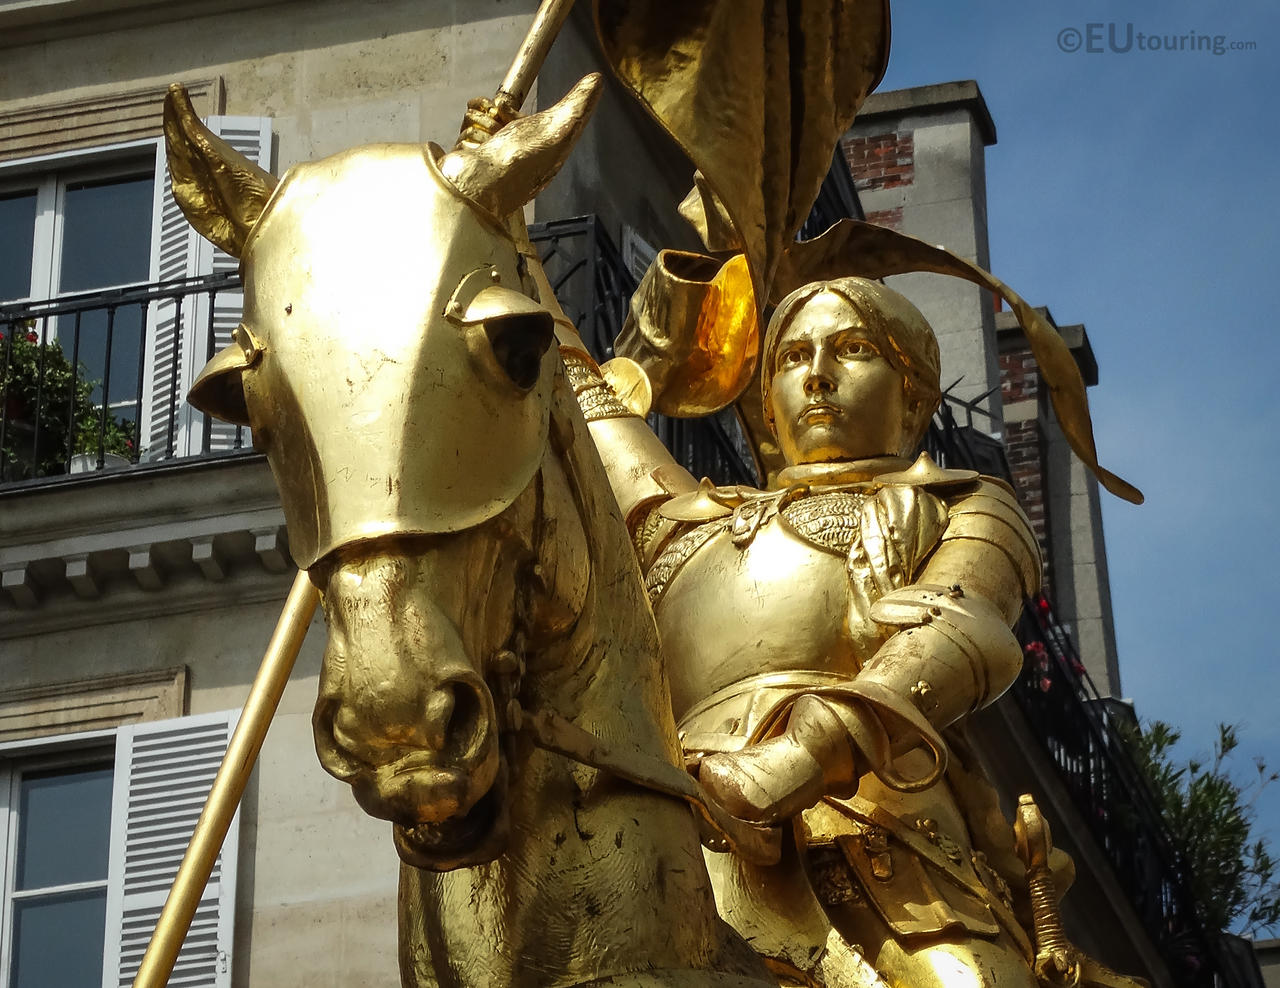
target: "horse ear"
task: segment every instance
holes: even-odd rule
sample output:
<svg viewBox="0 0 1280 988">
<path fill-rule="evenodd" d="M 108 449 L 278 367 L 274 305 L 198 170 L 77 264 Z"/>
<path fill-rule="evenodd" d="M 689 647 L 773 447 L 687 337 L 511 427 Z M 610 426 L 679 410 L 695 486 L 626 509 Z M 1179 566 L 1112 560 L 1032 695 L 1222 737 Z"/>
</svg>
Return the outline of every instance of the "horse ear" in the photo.
<svg viewBox="0 0 1280 988">
<path fill-rule="evenodd" d="M 440 160 L 440 170 L 460 192 L 496 216 L 505 217 L 521 208 L 541 191 L 559 171 L 589 118 L 602 89 L 602 76 L 598 73 L 592 73 L 578 82 L 565 97 L 551 107 L 509 123 L 482 146 L 456 148 Z"/>
<path fill-rule="evenodd" d="M 164 106 L 164 130 L 173 194 L 189 222 L 204 237 L 231 255 L 240 257 L 248 234 L 260 216 L 278 182 L 277 178 L 259 167 L 205 127 L 196 114 L 184 86 L 175 83 L 169 87 Z"/>
</svg>

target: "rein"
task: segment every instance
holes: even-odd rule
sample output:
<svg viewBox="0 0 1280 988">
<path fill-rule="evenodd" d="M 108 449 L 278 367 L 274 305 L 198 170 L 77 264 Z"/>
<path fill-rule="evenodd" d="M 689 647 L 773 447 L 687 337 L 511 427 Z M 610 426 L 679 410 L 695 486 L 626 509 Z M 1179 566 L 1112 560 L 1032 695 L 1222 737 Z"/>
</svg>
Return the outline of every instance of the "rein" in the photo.
<svg viewBox="0 0 1280 988">
<path fill-rule="evenodd" d="M 528 579 L 517 583 L 526 590 L 517 592 L 514 627 L 507 646 L 495 653 L 486 667 L 485 678 L 493 697 L 508 764 L 513 764 L 515 737 L 523 734 L 537 747 L 654 792 L 684 801 L 692 808 L 699 823 L 703 843 L 713 851 L 732 851 L 751 863 L 766 865 L 779 862 L 781 854 L 781 828 L 758 826 L 735 817 L 722 808 L 685 769 L 631 745 L 609 743 L 550 709 L 526 710 L 522 702 L 526 641 L 532 590 L 541 582 L 536 561 Z M 544 535 L 544 476 L 540 469 L 535 477 L 537 499 L 531 549 L 535 561 L 540 558 Z M 570 443 L 560 450 L 581 524 L 587 529 L 584 506 L 579 495 L 580 476 L 568 451 Z"/>
</svg>

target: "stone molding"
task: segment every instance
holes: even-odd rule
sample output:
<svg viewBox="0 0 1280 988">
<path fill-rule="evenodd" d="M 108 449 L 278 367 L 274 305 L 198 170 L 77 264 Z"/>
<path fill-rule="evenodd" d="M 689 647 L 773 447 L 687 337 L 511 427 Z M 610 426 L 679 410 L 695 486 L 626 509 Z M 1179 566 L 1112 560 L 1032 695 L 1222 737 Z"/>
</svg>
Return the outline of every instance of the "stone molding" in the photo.
<svg viewBox="0 0 1280 988">
<path fill-rule="evenodd" d="M 166 85 L 42 103 L 0 111 L 0 162 L 36 157 L 160 137 L 162 133 L 162 116 Z M 222 114 L 226 103 L 222 78 L 184 82 L 200 117 Z"/>
<path fill-rule="evenodd" d="M 0 743 L 57 735 L 114 728 L 129 723 L 181 717 L 186 711 L 187 671 L 182 666 L 153 671 L 122 674 L 91 679 L 0 691 Z"/>
<path fill-rule="evenodd" d="M 877 117 L 914 117 L 960 109 L 970 113 L 986 147 L 997 143 L 996 128 L 988 107 L 977 83 L 971 79 L 874 93 L 868 97 L 858 115 L 855 125 L 860 131 L 866 131 L 869 123 Z"/>
<path fill-rule="evenodd" d="M 222 459 L 201 459 L 51 480 L 35 486 L 19 485 L 0 491 L 0 640 L 73 628 L 144 620 L 167 614 L 194 612 L 284 598 L 293 570 L 282 513 L 264 456 L 241 455 Z"/>
<path fill-rule="evenodd" d="M 298 0 L 5 0 L 0 5 L 0 49 L 147 27 L 227 14 L 233 11 L 274 5 Z"/>
</svg>

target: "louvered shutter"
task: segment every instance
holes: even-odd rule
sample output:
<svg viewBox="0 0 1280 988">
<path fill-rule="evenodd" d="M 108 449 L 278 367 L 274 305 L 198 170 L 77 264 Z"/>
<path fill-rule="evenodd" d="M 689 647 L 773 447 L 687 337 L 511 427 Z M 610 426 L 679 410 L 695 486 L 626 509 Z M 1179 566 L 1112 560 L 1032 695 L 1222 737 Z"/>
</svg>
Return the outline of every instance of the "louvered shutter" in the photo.
<svg viewBox="0 0 1280 988">
<path fill-rule="evenodd" d="M 125 726 L 118 730 L 109 871 L 103 988 L 130 988 L 226 748 L 238 715 L 237 711 Z M 239 816 L 237 812 L 204 893 L 168 984 L 174 988 L 230 988 Z"/>
<path fill-rule="evenodd" d="M 217 420 L 208 420 L 184 402 L 190 386 L 210 356 L 229 343 L 240 318 L 244 295 L 239 290 L 216 293 L 211 312 L 208 292 L 159 301 L 151 307 L 148 331 L 151 343 L 145 365 L 142 440 L 146 460 L 192 455 L 207 451 L 220 452 L 251 444 L 248 431 Z M 153 214 L 152 281 L 166 281 L 235 271 L 239 262 L 211 244 L 190 227 L 174 199 L 163 142 L 158 146 L 156 196 Z M 270 118 L 215 116 L 205 120 L 207 126 L 245 156 L 269 170 L 273 151 Z"/>
</svg>

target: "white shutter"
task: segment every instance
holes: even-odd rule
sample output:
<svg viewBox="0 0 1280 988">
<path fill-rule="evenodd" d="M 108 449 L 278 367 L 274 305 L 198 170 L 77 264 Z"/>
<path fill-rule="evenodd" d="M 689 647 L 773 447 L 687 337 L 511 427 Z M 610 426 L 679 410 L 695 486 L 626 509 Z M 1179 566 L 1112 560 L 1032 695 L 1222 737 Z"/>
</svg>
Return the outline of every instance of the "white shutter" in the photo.
<svg viewBox="0 0 1280 988">
<path fill-rule="evenodd" d="M 214 419 L 208 423 L 209 441 L 205 443 L 206 418 L 184 402 L 191 384 L 211 355 L 231 342 L 231 333 L 239 322 L 244 297 L 239 290 L 216 294 L 211 318 L 208 294 L 186 295 L 179 304 L 169 299 L 152 305 L 148 330 L 150 345 L 144 371 L 142 442 L 147 460 L 225 451 L 250 444 L 249 431 Z M 152 281 L 165 281 L 235 271 L 239 262 L 205 240 L 190 227 L 174 199 L 162 141 L 157 152 L 156 195 L 153 216 Z M 215 116 L 204 121 L 209 129 L 251 160 L 270 170 L 272 154 L 271 118 Z"/>
<path fill-rule="evenodd" d="M 230 738 L 239 712 L 233 711 L 120 727 L 117 737 L 115 785 L 113 795 L 103 988 L 129 988 L 132 984 Z M 239 819 L 236 813 L 168 983 L 173 988 L 226 988 L 230 986 Z"/>
<path fill-rule="evenodd" d="M 144 458 L 157 459 L 180 454 L 190 429 L 190 415 L 180 399 L 185 392 L 184 379 L 190 371 L 183 365 L 179 336 L 177 304 L 170 300 L 162 300 L 152 305 L 148 317 L 146 355 L 144 367 L 141 443 Z M 157 147 L 155 194 L 150 281 L 167 282 L 187 277 L 197 271 L 197 243 L 200 238 L 190 226 L 173 197 L 163 141 Z"/>
</svg>

